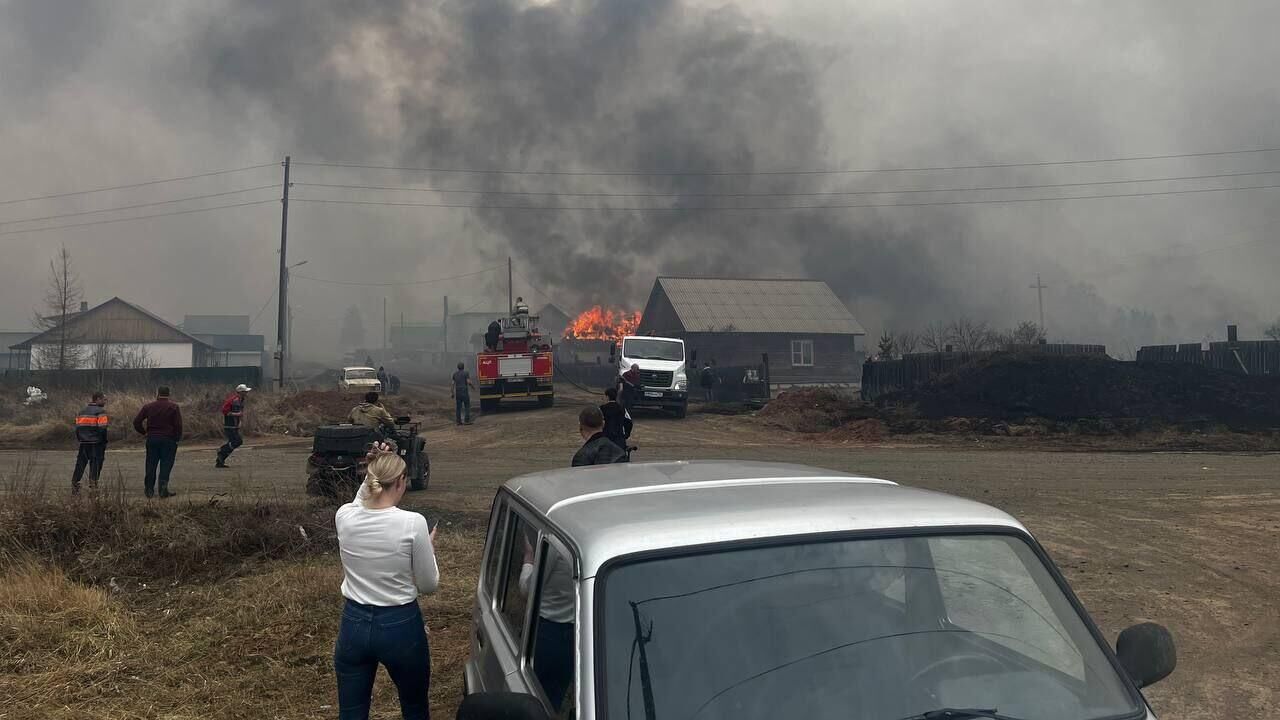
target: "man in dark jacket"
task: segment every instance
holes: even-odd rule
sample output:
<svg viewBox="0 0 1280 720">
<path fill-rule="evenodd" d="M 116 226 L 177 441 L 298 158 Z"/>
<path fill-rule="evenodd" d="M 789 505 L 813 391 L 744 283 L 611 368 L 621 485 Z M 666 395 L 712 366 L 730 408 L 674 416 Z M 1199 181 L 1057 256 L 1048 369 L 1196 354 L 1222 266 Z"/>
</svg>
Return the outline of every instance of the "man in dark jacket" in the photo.
<svg viewBox="0 0 1280 720">
<path fill-rule="evenodd" d="M 627 442 L 633 429 L 633 422 L 628 412 L 617 400 L 618 393 L 616 388 L 607 388 L 606 392 L 607 402 L 600 407 L 604 422 L 603 432 L 605 436 L 625 451 Z"/>
<path fill-rule="evenodd" d="M 600 408 L 593 406 L 585 407 L 579 414 L 580 434 L 585 444 L 573 455 L 572 467 L 607 464 L 625 461 L 625 451 L 604 435 L 603 430 L 604 420 Z"/>
<path fill-rule="evenodd" d="M 616 382 L 616 386 L 622 406 L 629 412 L 633 407 L 640 394 L 642 386 L 640 369 L 638 365 L 633 365 L 620 375 Z"/>
<path fill-rule="evenodd" d="M 229 395 L 224 402 L 221 411 L 224 419 L 223 424 L 224 436 L 227 442 L 219 448 L 215 464 L 215 468 L 227 468 L 226 461 L 234 451 L 243 444 L 242 431 L 245 399 L 252 388 L 240 383 L 236 388 L 233 394 Z"/>
<path fill-rule="evenodd" d="M 143 406 L 135 418 L 133 424 L 136 431 L 146 436 L 146 450 L 144 492 L 149 499 L 156 494 L 157 470 L 159 478 L 158 490 L 160 498 L 167 498 L 176 494 L 168 489 L 171 471 L 175 462 L 178 444 L 183 436 L 182 416 L 179 406 L 170 401 L 170 389 L 162 385 L 157 392 L 157 399 Z"/>
<path fill-rule="evenodd" d="M 105 456 L 109 423 L 109 418 L 105 411 L 106 395 L 101 392 L 94 392 L 90 401 L 76 417 L 76 436 L 79 448 L 72 479 L 72 494 L 79 494 L 81 481 L 87 465 L 89 471 L 89 485 L 91 490 L 96 491 Z"/>
</svg>

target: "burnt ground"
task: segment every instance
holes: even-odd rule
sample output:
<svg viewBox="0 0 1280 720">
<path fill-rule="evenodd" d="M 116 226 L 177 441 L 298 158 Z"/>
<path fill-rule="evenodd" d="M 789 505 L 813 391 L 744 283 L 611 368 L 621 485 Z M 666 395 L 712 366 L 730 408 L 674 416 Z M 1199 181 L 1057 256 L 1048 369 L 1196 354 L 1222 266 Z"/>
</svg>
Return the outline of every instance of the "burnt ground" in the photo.
<svg viewBox="0 0 1280 720">
<path fill-rule="evenodd" d="M 1280 702 L 1280 574 L 1275 567 L 1280 540 L 1280 456 L 1260 453 L 1164 453 L 1078 449 L 1062 451 L 1016 441 L 928 440 L 825 440 L 782 431 L 752 417 L 693 413 L 687 420 L 638 417 L 636 461 L 719 457 L 797 462 L 872 475 L 981 500 L 1015 514 L 1042 540 L 1109 639 L 1131 623 L 1150 620 L 1168 624 L 1178 641 L 1179 668 L 1171 678 L 1149 690 L 1149 699 L 1163 718 L 1259 717 Z M 428 446 L 434 470 L 430 490 L 413 496 L 410 504 L 446 519 L 442 531 L 455 533 L 459 541 L 441 545 L 461 555 L 447 564 L 460 569 L 444 581 L 456 589 L 473 586 L 487 509 L 496 485 L 515 474 L 567 464 L 577 442 L 574 414 L 587 395 L 561 397 L 556 409 L 507 412 L 479 419 L 474 427 L 456 428 L 447 423 L 446 397 L 438 393 L 429 408 Z M 295 440 L 253 440 L 232 457 L 233 470 L 213 470 L 213 445 L 183 447 L 173 487 L 195 497 L 225 493 L 301 493 L 308 442 Z M 456 668 L 468 634 L 465 626 L 433 624 L 433 645 L 442 656 L 433 697 L 436 712 L 450 717 L 457 693 Z M 74 454 L 68 451 L 0 452 L 3 473 L 20 461 L 31 462 L 53 490 L 65 488 Z M 127 475 L 140 495 L 140 448 L 123 448 L 108 455 L 107 473 Z M 317 654 L 328 653 L 332 638 L 316 639 Z"/>
</svg>

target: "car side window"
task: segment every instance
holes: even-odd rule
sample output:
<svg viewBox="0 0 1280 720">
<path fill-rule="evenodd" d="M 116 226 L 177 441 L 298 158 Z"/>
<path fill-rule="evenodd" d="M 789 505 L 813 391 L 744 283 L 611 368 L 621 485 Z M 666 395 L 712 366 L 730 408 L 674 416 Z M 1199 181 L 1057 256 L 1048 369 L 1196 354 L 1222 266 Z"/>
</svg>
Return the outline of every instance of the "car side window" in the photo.
<svg viewBox="0 0 1280 720">
<path fill-rule="evenodd" d="M 527 593 L 521 591 L 520 582 L 521 572 L 526 560 L 531 562 L 533 550 L 536 542 L 536 534 L 525 520 L 518 514 L 508 510 L 504 539 L 506 571 L 504 576 L 499 608 L 513 637 L 520 647 L 525 636 L 526 612 L 528 605 Z"/>
<path fill-rule="evenodd" d="M 489 543 L 489 554 L 487 558 L 484 573 L 484 590 L 491 597 L 499 597 L 498 586 L 504 559 L 503 553 L 506 525 L 509 510 L 504 503 L 496 507 L 494 525 Z"/>
<path fill-rule="evenodd" d="M 537 582 L 537 613 L 534 622 L 533 655 L 531 663 L 534 675 L 557 718 L 574 717 L 572 703 L 575 669 L 575 624 L 577 608 L 572 559 L 555 545 L 543 540 L 536 574 L 531 567 L 524 572 L 529 586 Z"/>
</svg>

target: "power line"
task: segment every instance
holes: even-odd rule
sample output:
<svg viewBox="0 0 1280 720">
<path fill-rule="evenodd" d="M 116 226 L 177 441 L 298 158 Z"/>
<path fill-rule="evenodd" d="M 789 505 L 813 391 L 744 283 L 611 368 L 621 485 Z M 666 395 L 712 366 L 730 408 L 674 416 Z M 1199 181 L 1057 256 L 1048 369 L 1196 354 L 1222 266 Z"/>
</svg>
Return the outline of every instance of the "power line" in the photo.
<svg viewBox="0 0 1280 720">
<path fill-rule="evenodd" d="M 707 211 L 773 211 L 945 206 L 1002 204 L 1162 196 L 1278 188 L 1280 183 L 1220 188 L 1208 188 L 1079 196 L 1071 196 L 897 203 L 778 205 L 644 207 L 640 206 L 559 206 L 479 204 L 423 203 L 302 198 L 295 198 L 296 202 L 327 204 L 409 207 L 553 211 L 634 211 L 638 212 Z"/>
<path fill-rule="evenodd" d="M 273 189 L 279 186 L 273 184 L 236 190 L 192 196 L 174 199 L 92 210 L 74 212 L 38 217 L 0 221 L 0 225 L 5 225 L 87 215 L 156 206 L 210 198 L 221 197 L 267 189 Z"/>
<path fill-rule="evenodd" d="M 1275 152 L 1280 152 L 1280 147 L 1270 147 L 1209 152 L 1183 153 L 1070 160 L 940 166 L 896 167 L 848 169 L 824 169 L 745 171 L 576 171 L 450 168 L 442 167 L 414 167 L 335 162 L 299 162 L 294 164 L 306 166 L 415 172 L 498 175 L 571 176 L 625 176 L 644 177 L 667 176 L 777 176 L 859 174 L 897 172 L 940 171 L 1076 165 L 1168 159 L 1225 156 Z"/>
<path fill-rule="evenodd" d="M 184 176 L 147 181 L 142 182 L 91 189 L 0 201 L 0 205 L 5 205 L 33 201 L 68 197 L 103 192 L 113 190 L 128 189 L 187 180 L 235 173 L 275 166 L 277 162 L 260 164 L 224 170 L 213 171 Z"/>
<path fill-rule="evenodd" d="M 272 291 L 259 310 L 253 317 L 250 323 L 251 328 L 260 318 L 270 304 L 271 300 L 275 298 L 278 288 L 273 287 Z"/>
<path fill-rule="evenodd" d="M 33 233 L 73 228 L 110 224 L 155 218 L 181 215 L 218 210 L 243 207 L 278 202 L 278 199 L 263 200 L 200 208 L 122 218 L 92 221 L 80 223 L 52 226 L 40 228 L 0 231 L 0 236 L 27 233 Z"/>
<path fill-rule="evenodd" d="M 389 282 L 366 282 L 338 280 L 318 278 L 295 273 L 291 275 L 292 278 L 309 280 L 317 282 L 340 285 L 382 287 L 416 285 L 422 285 L 472 277 L 485 274 L 500 269 L 496 266 L 474 272 L 446 277 L 421 280 Z"/>
<path fill-rule="evenodd" d="M 412 186 L 380 186 L 351 184 L 293 183 L 297 186 L 382 191 L 406 191 L 448 194 L 467 194 L 521 196 L 625 198 L 747 198 L 847 196 L 990 191 L 1064 188 L 1089 186 L 1211 179 L 1280 174 L 1279 170 L 1131 179 L 1037 184 L 909 189 L 841 191 L 705 193 L 643 193 L 514 191 L 459 189 Z"/>
</svg>

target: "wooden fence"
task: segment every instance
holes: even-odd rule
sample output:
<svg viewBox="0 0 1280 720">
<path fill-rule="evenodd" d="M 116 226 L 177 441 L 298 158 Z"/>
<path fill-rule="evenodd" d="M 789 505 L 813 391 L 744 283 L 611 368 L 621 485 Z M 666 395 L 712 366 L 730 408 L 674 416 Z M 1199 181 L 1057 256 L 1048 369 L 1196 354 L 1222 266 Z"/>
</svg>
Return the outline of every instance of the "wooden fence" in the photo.
<svg viewBox="0 0 1280 720">
<path fill-rule="evenodd" d="M 1076 344 L 1042 344 L 1038 345 L 1011 345 L 1000 351 L 953 352 L 937 352 L 908 354 L 897 360 L 881 361 L 869 361 L 863 364 L 861 396 L 864 400 L 872 401 L 884 395 L 899 391 L 913 389 L 941 375 L 953 371 L 966 364 L 987 358 L 998 352 L 1034 353 L 1054 355 L 1106 355 L 1105 346 Z"/>
<path fill-rule="evenodd" d="M 157 368 L 143 369 L 112 369 L 108 370 L 82 369 L 62 371 L 24 370 L 10 370 L 0 371 L 0 385 L 15 387 L 37 386 L 43 389 L 55 388 L 88 390 L 107 389 L 152 389 L 161 385 L 226 385 L 231 387 L 243 383 L 255 388 L 261 386 L 262 368 L 252 366 L 238 367 Z"/>
<path fill-rule="evenodd" d="M 1136 360 L 1140 363 L 1178 363 L 1202 365 L 1211 368 L 1252 375 L 1269 375 L 1280 374 L 1280 341 L 1211 342 L 1206 350 L 1200 343 L 1170 345 L 1144 346 L 1138 350 Z"/>
</svg>

